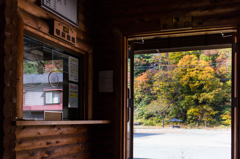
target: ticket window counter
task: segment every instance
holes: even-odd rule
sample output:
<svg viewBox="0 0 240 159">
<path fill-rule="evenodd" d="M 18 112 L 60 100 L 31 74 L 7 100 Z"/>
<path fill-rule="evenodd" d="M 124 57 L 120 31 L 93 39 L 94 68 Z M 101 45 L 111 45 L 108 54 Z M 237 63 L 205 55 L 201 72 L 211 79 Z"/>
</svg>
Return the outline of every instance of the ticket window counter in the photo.
<svg viewBox="0 0 240 159">
<path fill-rule="evenodd" d="M 24 36 L 23 69 L 23 120 L 44 120 L 44 112 L 48 111 L 55 112 L 62 112 L 63 120 L 79 120 L 83 119 L 82 84 L 82 54 L 74 55 L 30 37 L 28 36 Z"/>
</svg>

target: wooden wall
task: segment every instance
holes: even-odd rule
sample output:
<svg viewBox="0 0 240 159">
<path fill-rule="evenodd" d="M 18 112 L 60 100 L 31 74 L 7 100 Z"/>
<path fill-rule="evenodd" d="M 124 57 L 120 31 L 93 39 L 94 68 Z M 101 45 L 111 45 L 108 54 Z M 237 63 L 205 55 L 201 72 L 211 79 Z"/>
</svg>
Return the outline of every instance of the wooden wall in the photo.
<svg viewBox="0 0 240 159">
<path fill-rule="evenodd" d="M 16 92 L 17 78 L 17 1 L 12 0 L 6 1 L 1 0 L 0 2 L 1 8 L 1 12 L 4 11 L 4 14 L 1 13 L 1 25 L 4 24 L 4 28 L 1 28 L 1 31 L 3 31 L 1 38 L 1 42 L 0 44 L 2 49 L 1 50 L 1 78 L 0 83 L 1 93 L 1 113 L 3 110 L 3 128 L 4 134 L 1 138 L 3 137 L 3 141 L 4 151 L 3 158 L 6 159 L 11 158 L 15 158 L 16 155 L 14 151 L 15 145 L 15 138 L 16 140 L 15 131 L 16 127 L 11 124 L 11 120 L 15 120 L 16 114 L 16 100 L 17 96 Z"/>
<path fill-rule="evenodd" d="M 92 57 L 92 39 L 93 35 L 92 30 L 93 26 L 92 21 L 92 6 L 90 2 L 85 0 L 79 0 L 79 26 L 77 27 L 72 26 L 77 33 L 77 45 L 75 46 L 69 45 L 57 38 L 54 38 L 51 34 L 52 25 L 54 20 L 63 21 L 62 19 L 41 8 L 40 5 L 41 0 L 0 0 L 0 74 L 0 105 L 1 109 L 0 114 L 0 154 L 4 159 L 23 158 L 65 158 L 77 158 L 84 159 L 90 157 L 91 142 L 89 136 L 88 128 L 85 126 L 35 126 L 18 127 L 14 126 L 13 121 L 17 118 L 22 120 L 22 101 L 21 90 L 23 72 L 22 74 L 23 42 L 23 31 L 30 33 L 32 35 L 36 34 L 41 38 L 49 42 L 56 43 L 59 47 L 68 49 L 79 53 L 84 54 L 86 73 L 91 69 L 91 59 L 88 57 Z M 84 101 L 85 109 L 89 109 L 86 107 L 91 104 L 91 98 L 87 98 L 91 92 L 91 88 L 87 89 L 92 85 L 89 81 L 88 83 L 84 88 Z M 91 72 L 84 75 L 84 80 L 87 81 L 92 76 Z M 84 117 L 88 118 L 88 114 Z"/>
<path fill-rule="evenodd" d="M 15 146 L 16 154 L 16 159 L 39 159 L 43 158 L 60 159 L 69 159 L 71 158 L 86 159 L 90 158 L 91 142 L 92 139 L 90 135 L 90 126 L 84 125 L 64 125 L 60 126 L 21 126 L 17 127 L 16 132 L 16 148 Z"/>
<path fill-rule="evenodd" d="M 122 158 L 123 144 L 122 140 L 123 124 L 122 114 L 124 109 L 122 100 L 124 95 L 122 89 L 124 76 L 123 71 L 124 58 L 123 53 L 123 40 L 124 36 L 140 36 L 155 33 L 160 33 L 160 18 L 174 12 L 189 12 L 193 17 L 193 29 L 213 27 L 239 25 L 240 21 L 240 4 L 239 0 L 183 0 L 179 1 L 173 0 L 167 0 L 163 1 L 155 0 L 94 0 L 90 1 L 84 0 L 80 0 L 79 7 L 79 27 L 76 28 L 78 40 L 78 46 L 69 49 L 81 50 L 82 53 L 88 52 L 92 52 L 92 46 L 94 46 L 93 61 L 93 84 L 93 100 L 88 100 L 93 103 L 93 119 L 110 120 L 112 124 L 93 128 L 96 132 L 94 157 L 94 159 L 101 158 L 111 158 L 113 159 Z M 40 0 L 0 0 L 0 56 L 1 74 L 5 76 L 0 76 L 0 95 L 1 103 L 0 107 L 4 108 L 4 119 L 0 113 L 0 126 L 4 124 L 4 131 L 0 130 L 1 139 L 4 140 L 4 158 L 14 158 L 16 154 L 14 150 L 15 144 L 14 142 L 17 136 L 17 148 L 21 147 L 21 140 L 28 144 L 28 139 L 33 137 L 19 137 L 15 130 L 23 129 L 23 127 L 15 127 L 11 125 L 11 120 L 15 119 L 16 87 L 17 82 L 15 77 L 17 68 L 16 43 L 16 38 L 17 12 L 23 17 L 24 28 L 39 33 L 47 37 L 51 37 L 49 35 L 51 26 L 50 22 L 55 19 L 61 21 L 61 19 L 40 8 Z M 114 70 L 114 93 L 99 93 L 98 89 L 99 87 L 98 76 L 101 70 Z M 47 148 L 41 147 L 34 147 L 39 150 L 40 154 L 35 153 L 35 150 L 18 150 L 16 155 L 39 155 L 43 157 L 50 154 L 49 158 L 53 158 L 52 152 L 59 153 L 59 151 L 64 151 L 64 146 L 53 145 L 56 149 L 54 150 L 45 143 Z M 37 137 L 36 140 L 48 141 L 49 137 L 45 135 L 44 137 Z M 78 150 L 81 150 L 81 146 L 70 144 Z M 26 128 L 34 131 L 33 127 Z M 5 134 L 2 139 L 1 132 Z M 60 139 L 62 135 L 56 135 Z M 55 143 L 58 140 L 54 139 Z"/>
<path fill-rule="evenodd" d="M 163 34 L 160 30 L 160 18 L 175 12 L 191 13 L 193 20 L 193 29 L 212 28 L 226 26 L 236 26 L 240 24 L 240 0 L 234 0 L 183 0 L 179 1 L 173 0 L 166 0 L 164 1 L 156 0 L 95 0 L 95 22 L 96 26 L 94 40 L 94 62 L 94 92 L 93 115 L 94 119 L 106 119 L 111 120 L 112 124 L 105 129 L 101 130 L 101 134 L 105 134 L 106 142 L 100 144 L 111 147 L 112 147 L 111 151 L 106 150 L 101 152 L 110 158 L 122 158 L 123 146 L 123 141 L 122 136 L 123 128 L 122 117 L 124 109 L 123 98 L 124 93 L 122 89 L 124 77 L 123 71 L 124 63 L 123 51 L 120 46 L 123 41 L 123 37 L 140 37 L 147 35 Z M 114 70 L 114 93 L 99 93 L 98 88 L 98 75 L 101 70 Z M 106 158 L 99 155 L 95 155 L 99 158 Z"/>
<path fill-rule="evenodd" d="M 5 71 L 4 64 L 4 60 L 3 60 L 5 55 L 4 54 L 4 44 L 3 46 L 5 39 L 5 32 L 4 34 L 5 20 L 4 12 L 5 6 L 5 1 L 1 0 L 0 1 L 0 61 L 0 75 L 1 73 L 0 80 L 0 99 L 2 99 L 4 98 L 3 91 L 5 86 L 3 80 L 4 82 L 4 78 L 3 76 Z M 0 111 L 0 143 L 3 143 L 3 138 L 4 134 L 3 127 L 4 115 L 3 111 Z M 3 144 L 0 144 L 0 156 L 3 156 L 4 151 Z M 0 109 L 3 110 L 4 100 L 0 100 Z"/>
</svg>

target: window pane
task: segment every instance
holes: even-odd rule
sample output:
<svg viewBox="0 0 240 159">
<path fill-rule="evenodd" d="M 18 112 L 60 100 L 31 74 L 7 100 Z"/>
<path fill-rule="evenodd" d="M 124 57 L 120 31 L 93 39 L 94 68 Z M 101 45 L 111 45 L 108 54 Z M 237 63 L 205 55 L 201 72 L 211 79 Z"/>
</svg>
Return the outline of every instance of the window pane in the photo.
<svg viewBox="0 0 240 159">
<path fill-rule="evenodd" d="M 79 93 L 75 101 L 76 101 L 75 107 L 68 107 L 70 102 L 69 89 L 69 57 L 74 58 L 78 61 L 77 65 L 73 69 L 79 70 L 80 66 L 81 67 L 79 63 L 80 59 L 66 54 L 61 50 L 29 37 L 24 36 L 24 49 L 23 72 L 24 72 L 23 79 L 23 119 L 39 120 L 43 120 L 44 116 L 44 111 L 63 111 L 63 119 L 74 120 L 79 120 L 81 115 L 80 111 L 81 109 L 79 100 L 81 100 Z M 75 84 L 77 88 L 76 92 L 80 92 L 80 87 L 81 79 L 77 81 L 71 81 L 71 84 Z M 75 76 L 79 78 L 79 74 Z M 72 97 L 71 100 L 72 103 Z"/>
</svg>

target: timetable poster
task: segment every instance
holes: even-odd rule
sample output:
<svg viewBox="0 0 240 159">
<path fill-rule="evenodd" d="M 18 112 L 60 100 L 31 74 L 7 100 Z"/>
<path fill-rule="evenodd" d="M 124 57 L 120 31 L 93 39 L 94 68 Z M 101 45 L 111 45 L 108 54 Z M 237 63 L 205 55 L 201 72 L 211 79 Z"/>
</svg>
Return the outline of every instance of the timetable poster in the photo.
<svg viewBox="0 0 240 159">
<path fill-rule="evenodd" d="M 42 7 L 43 7 L 51 11 L 52 12 L 57 14 L 61 16 L 65 19 L 77 25 L 78 25 L 78 18 L 77 7 L 78 5 L 77 0 L 42 0 Z"/>
<path fill-rule="evenodd" d="M 100 71 L 99 74 L 99 92 L 113 92 L 113 70 L 108 70 L 110 71 Z"/>
<path fill-rule="evenodd" d="M 72 108 L 78 108 L 78 85 L 77 84 L 69 83 L 69 106 L 67 107 Z"/>
<path fill-rule="evenodd" d="M 76 58 L 72 58 L 74 57 L 69 56 L 69 81 L 78 82 L 78 59 Z"/>
</svg>

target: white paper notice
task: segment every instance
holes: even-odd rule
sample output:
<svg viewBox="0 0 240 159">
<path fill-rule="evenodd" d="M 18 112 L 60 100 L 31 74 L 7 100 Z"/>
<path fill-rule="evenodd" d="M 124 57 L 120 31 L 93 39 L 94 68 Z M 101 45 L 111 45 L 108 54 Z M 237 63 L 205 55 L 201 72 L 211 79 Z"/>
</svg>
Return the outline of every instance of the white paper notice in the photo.
<svg viewBox="0 0 240 159">
<path fill-rule="evenodd" d="M 78 11 L 77 7 L 78 5 L 77 0 L 42 0 L 43 7 L 44 7 L 51 10 L 52 12 L 56 13 L 65 19 L 69 20 L 74 23 L 76 24 L 78 23 L 78 19 L 77 17 Z"/>
<path fill-rule="evenodd" d="M 113 92 L 113 72 L 112 70 L 110 71 L 100 71 L 99 74 L 99 92 Z"/>
<path fill-rule="evenodd" d="M 69 81 L 78 82 L 78 59 L 76 58 L 70 57 L 69 55 Z"/>
<path fill-rule="evenodd" d="M 69 83 L 69 106 L 67 107 L 72 108 L 78 108 L 78 85 L 77 84 Z"/>
</svg>

